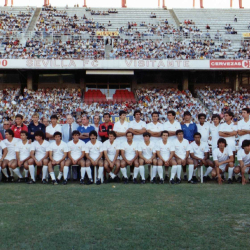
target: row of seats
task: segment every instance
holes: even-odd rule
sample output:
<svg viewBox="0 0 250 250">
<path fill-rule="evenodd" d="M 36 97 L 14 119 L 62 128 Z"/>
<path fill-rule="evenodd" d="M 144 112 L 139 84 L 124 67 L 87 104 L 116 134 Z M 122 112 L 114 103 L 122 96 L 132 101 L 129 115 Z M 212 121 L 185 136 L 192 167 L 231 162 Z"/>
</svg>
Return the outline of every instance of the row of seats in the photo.
<svg viewBox="0 0 250 250">
<path fill-rule="evenodd" d="M 106 96 L 99 90 L 88 90 L 85 94 L 84 101 L 88 104 L 90 104 L 94 102 L 99 103 L 110 103 L 108 104 L 117 103 L 126 102 L 126 101 L 134 103 L 136 102 L 135 98 L 134 93 L 127 90 L 116 90 L 115 94 L 113 96 L 113 100 L 107 100 Z"/>
</svg>

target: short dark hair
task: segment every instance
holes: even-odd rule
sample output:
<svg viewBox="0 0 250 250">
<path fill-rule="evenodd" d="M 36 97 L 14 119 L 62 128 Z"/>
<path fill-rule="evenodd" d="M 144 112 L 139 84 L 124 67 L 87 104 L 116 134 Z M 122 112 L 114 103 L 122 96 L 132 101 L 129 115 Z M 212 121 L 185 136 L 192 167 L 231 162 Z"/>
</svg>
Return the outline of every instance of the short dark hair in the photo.
<svg viewBox="0 0 250 250">
<path fill-rule="evenodd" d="M 54 114 L 54 116 L 53 114 L 50 118 L 50 120 L 53 119 L 57 119 L 58 121 L 58 116 Z"/>
<path fill-rule="evenodd" d="M 200 114 L 198 114 L 198 120 L 202 117 L 204 117 L 206 120 L 206 114 L 202 113 Z"/>
<path fill-rule="evenodd" d="M 183 133 L 184 135 L 184 131 L 179 129 L 179 130 L 176 131 L 176 135 L 180 134 L 178 133 Z"/>
<path fill-rule="evenodd" d="M 53 134 L 54 138 L 57 134 L 58 135 L 62 138 L 62 133 L 58 131 L 57 131 Z"/>
<path fill-rule="evenodd" d="M 169 132 L 166 130 L 165 130 L 161 132 L 161 136 L 165 133 L 167 133 L 169 136 Z"/>
<path fill-rule="evenodd" d="M 148 136 L 151 137 L 151 134 L 148 132 L 144 132 L 143 134 L 143 138 L 144 137 Z"/>
<path fill-rule="evenodd" d="M 135 116 L 138 112 L 141 116 L 141 111 L 139 110 L 135 110 L 133 115 L 135 118 Z"/>
<path fill-rule="evenodd" d="M 245 112 L 250 113 L 250 109 L 248 108 L 243 108 L 242 111 L 247 111 Z"/>
<path fill-rule="evenodd" d="M 222 143 L 224 143 L 226 148 L 228 144 L 227 143 L 225 139 L 224 138 L 220 138 L 219 140 L 218 138 L 217 146 L 219 149 L 219 144 Z"/>
<path fill-rule="evenodd" d="M 124 115 L 122 114 L 126 114 L 126 112 L 124 110 L 120 110 L 122 111 L 119 111 L 119 116 Z"/>
<path fill-rule="evenodd" d="M 219 120 L 220 122 L 221 118 L 219 114 L 213 114 L 212 116 L 212 120 L 216 118 L 220 119 Z"/>
<path fill-rule="evenodd" d="M 107 115 L 108 115 L 110 119 L 111 115 L 109 113 L 105 113 L 104 112 L 103 117 Z"/>
<path fill-rule="evenodd" d="M 110 131 L 109 130 L 108 135 L 113 135 L 116 139 L 117 136 L 115 131 Z"/>
<path fill-rule="evenodd" d="M 152 112 L 151 116 L 153 117 L 154 114 L 157 114 L 159 118 L 159 112 L 155 111 L 153 112 Z"/>
<path fill-rule="evenodd" d="M 171 114 L 175 117 L 176 116 L 176 112 L 172 110 L 170 111 L 168 111 L 167 114 Z"/>
<path fill-rule="evenodd" d="M 35 132 L 34 137 L 38 136 L 42 137 L 43 141 L 45 138 L 45 134 L 41 131 L 40 130 Z"/>
<path fill-rule="evenodd" d="M 14 137 L 14 132 L 10 129 L 8 129 L 4 132 L 7 133 L 13 137 Z"/>
<path fill-rule="evenodd" d="M 250 145 L 250 140 L 245 140 L 242 142 L 242 146 L 241 146 L 243 150 L 244 148 L 245 147 L 246 147 Z"/>
<path fill-rule="evenodd" d="M 20 114 L 18 114 L 14 117 L 17 118 L 21 118 L 23 121 L 23 116 Z"/>
<path fill-rule="evenodd" d="M 133 137 L 135 135 L 131 132 L 129 131 L 127 133 L 126 131 L 126 136 L 130 133 L 131 133 Z"/>
<path fill-rule="evenodd" d="M 94 130 L 92 130 L 89 134 L 89 138 L 92 134 L 93 135 L 97 138 L 97 132 Z"/>
<path fill-rule="evenodd" d="M 72 136 L 76 135 L 80 135 L 80 132 L 77 130 L 75 130 L 72 132 Z"/>
<path fill-rule="evenodd" d="M 224 112 L 224 115 L 227 114 L 233 118 L 234 116 L 233 112 L 229 111 Z"/>
<path fill-rule="evenodd" d="M 196 135 L 200 136 L 201 139 L 201 136 L 202 138 L 201 133 L 197 132 L 195 133 L 194 134 L 194 138 Z"/>
<path fill-rule="evenodd" d="M 191 113 L 189 111 L 185 111 L 184 113 L 184 117 L 187 115 L 191 116 Z"/>
<path fill-rule="evenodd" d="M 19 133 L 21 134 L 25 134 L 28 138 L 28 134 L 29 135 L 27 131 L 23 130 Z"/>
</svg>

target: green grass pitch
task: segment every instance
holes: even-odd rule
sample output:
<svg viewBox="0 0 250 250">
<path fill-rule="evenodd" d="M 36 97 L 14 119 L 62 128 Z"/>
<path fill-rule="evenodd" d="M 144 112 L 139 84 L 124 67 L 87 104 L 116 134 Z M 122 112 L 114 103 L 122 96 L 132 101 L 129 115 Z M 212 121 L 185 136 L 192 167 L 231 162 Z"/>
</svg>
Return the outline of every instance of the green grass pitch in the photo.
<svg viewBox="0 0 250 250">
<path fill-rule="evenodd" d="M 126 185 L 113 183 L 109 184 L 85 186 L 69 182 L 67 186 L 59 185 L 43 185 L 39 183 L 32 185 L 14 183 L 10 184 L 0 183 L 1 192 L 0 199 L 0 249 L 24 249 L 28 250 L 41 249 L 63 249 L 67 250 L 84 249 L 206 249 L 249 249 L 250 243 L 250 201 L 249 197 L 250 185 L 235 184 L 231 185 L 224 184 L 220 186 L 214 183 L 192 185 L 184 183 L 172 186 L 168 184 L 160 185 L 155 184 L 137 185 L 132 184 Z"/>
</svg>

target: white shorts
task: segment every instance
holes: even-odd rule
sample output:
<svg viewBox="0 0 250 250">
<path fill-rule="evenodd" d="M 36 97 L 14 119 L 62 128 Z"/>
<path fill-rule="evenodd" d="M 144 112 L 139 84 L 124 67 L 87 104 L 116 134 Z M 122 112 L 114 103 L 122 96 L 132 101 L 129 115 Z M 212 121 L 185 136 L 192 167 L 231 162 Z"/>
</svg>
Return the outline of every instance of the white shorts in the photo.
<svg viewBox="0 0 250 250">
<path fill-rule="evenodd" d="M 228 163 L 226 163 L 221 165 L 220 164 L 219 169 L 224 173 L 226 169 L 226 167 Z"/>
<path fill-rule="evenodd" d="M 12 158 L 11 160 L 11 157 L 5 157 L 4 160 L 9 160 L 7 161 L 16 160 L 16 158 Z"/>
<path fill-rule="evenodd" d="M 248 167 L 245 169 L 245 173 L 248 174 L 250 167 Z"/>
<path fill-rule="evenodd" d="M 183 156 L 177 155 L 180 159 L 184 160 L 186 156 L 187 155 Z"/>
</svg>

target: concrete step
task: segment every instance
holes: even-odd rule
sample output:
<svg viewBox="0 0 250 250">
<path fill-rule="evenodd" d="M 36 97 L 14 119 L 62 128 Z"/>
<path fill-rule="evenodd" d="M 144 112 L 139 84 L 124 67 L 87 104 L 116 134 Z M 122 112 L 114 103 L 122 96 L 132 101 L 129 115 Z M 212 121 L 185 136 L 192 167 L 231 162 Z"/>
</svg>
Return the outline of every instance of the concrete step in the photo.
<svg viewBox="0 0 250 250">
<path fill-rule="evenodd" d="M 28 29 L 27 32 L 34 31 L 34 30 L 36 23 L 41 11 L 41 8 L 36 8 L 36 10 L 31 21 Z"/>
</svg>

